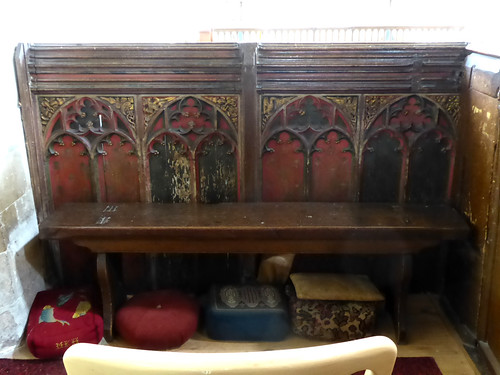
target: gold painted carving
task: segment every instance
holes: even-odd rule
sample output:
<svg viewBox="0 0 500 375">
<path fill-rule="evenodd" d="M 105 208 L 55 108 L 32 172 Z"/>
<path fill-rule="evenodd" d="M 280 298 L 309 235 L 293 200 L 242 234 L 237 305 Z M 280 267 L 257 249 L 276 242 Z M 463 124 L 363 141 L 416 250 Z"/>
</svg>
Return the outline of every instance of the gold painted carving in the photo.
<svg viewBox="0 0 500 375">
<path fill-rule="evenodd" d="M 202 98 L 210 102 L 218 107 L 223 113 L 227 115 L 230 120 L 235 128 L 238 129 L 239 125 L 239 100 L 238 96 L 203 96 Z"/>
<path fill-rule="evenodd" d="M 149 123 L 155 114 L 161 109 L 162 109 L 167 105 L 180 97 L 177 96 L 168 96 L 164 97 L 143 97 L 142 100 L 142 109 L 143 107 L 145 126 L 147 127 L 151 124 Z"/>
<path fill-rule="evenodd" d="M 363 128 L 366 129 L 383 109 L 390 103 L 395 101 L 402 96 L 390 95 L 377 95 L 373 96 L 368 94 L 365 98 L 365 107 L 363 119 Z"/>
<path fill-rule="evenodd" d="M 358 103 L 358 98 L 355 96 L 326 96 L 325 98 L 334 103 L 340 106 L 343 111 L 348 118 L 353 128 L 357 127 L 356 126 L 357 113 Z"/>
<path fill-rule="evenodd" d="M 293 96 L 263 96 L 262 99 L 261 127 L 263 130 L 270 118 L 275 114 L 278 109 L 288 102 L 297 97 Z"/>
<path fill-rule="evenodd" d="M 73 98 L 71 97 L 58 97 L 46 96 L 42 96 L 38 98 L 40 114 L 40 118 L 43 132 L 45 132 L 46 127 L 57 110 L 64 105 L 64 103 Z"/>
<path fill-rule="evenodd" d="M 125 116 L 130 125 L 135 129 L 135 112 L 134 97 L 99 97 L 112 105 L 116 109 Z"/>
<path fill-rule="evenodd" d="M 173 142 L 167 142 L 166 146 L 168 149 L 167 155 L 174 155 L 167 162 L 172 170 L 175 171 L 172 175 L 172 191 L 173 201 L 186 203 L 190 202 L 191 198 L 190 182 L 191 178 L 190 173 L 190 167 L 189 158 L 187 154 L 180 145 Z"/>
<path fill-rule="evenodd" d="M 456 95 L 428 95 L 428 97 L 441 106 L 447 113 L 454 122 L 455 127 L 458 123 L 460 111 L 460 96 Z"/>
</svg>

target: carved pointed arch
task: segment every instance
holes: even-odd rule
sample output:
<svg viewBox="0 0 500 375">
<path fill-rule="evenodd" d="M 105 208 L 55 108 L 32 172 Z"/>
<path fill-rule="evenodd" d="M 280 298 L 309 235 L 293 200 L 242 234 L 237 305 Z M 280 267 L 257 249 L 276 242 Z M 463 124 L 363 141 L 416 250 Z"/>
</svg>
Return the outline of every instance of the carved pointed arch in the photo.
<svg viewBox="0 0 500 375">
<path fill-rule="evenodd" d="M 453 121 L 440 105 L 426 97 L 418 95 L 409 95 L 389 102 L 367 126 L 362 139 L 360 200 L 365 201 L 384 201 L 424 203 L 440 203 L 448 201 L 450 195 L 455 149 L 456 133 Z"/>
<path fill-rule="evenodd" d="M 154 107 L 155 116 L 150 117 L 146 135 L 147 164 L 149 168 L 151 199 L 156 202 L 183 202 L 196 201 L 207 202 L 239 200 L 240 183 L 238 135 L 238 124 L 233 122 L 239 120 L 239 100 L 237 96 L 188 96 L 173 96 L 164 101 L 161 97 L 143 99 L 143 103 L 148 103 L 148 111 L 153 112 L 152 103 L 162 103 L 161 111 Z"/>
<path fill-rule="evenodd" d="M 140 199 L 139 188 L 138 153 L 134 126 L 129 122 L 128 118 L 104 100 L 88 96 L 83 96 L 63 103 L 59 108 L 54 109 L 51 119 L 46 126 L 45 133 L 46 161 L 49 172 L 53 203 L 56 207 L 64 202 L 85 201 L 136 201 Z M 125 184 L 120 183 L 122 178 L 126 178 L 129 183 Z M 77 186 L 72 186 L 75 179 L 80 181 Z"/>
<path fill-rule="evenodd" d="M 280 200 L 348 201 L 353 199 L 353 186 L 356 148 L 355 135 L 355 123 L 351 120 L 356 117 L 357 105 L 357 98 L 313 95 L 302 95 L 293 97 L 264 97 L 261 102 L 264 106 L 267 102 L 267 107 L 262 109 L 265 113 L 266 122 L 262 131 L 261 143 L 262 171 L 262 199 L 271 201 Z M 276 108 L 273 114 L 270 110 L 271 104 Z"/>
<path fill-rule="evenodd" d="M 151 198 L 153 202 L 166 202 L 185 203 L 191 201 L 191 182 L 192 184 L 191 172 L 193 168 L 193 159 L 187 143 L 178 134 L 165 131 L 156 135 L 150 143 L 148 149 L 149 173 L 151 184 Z"/>
</svg>

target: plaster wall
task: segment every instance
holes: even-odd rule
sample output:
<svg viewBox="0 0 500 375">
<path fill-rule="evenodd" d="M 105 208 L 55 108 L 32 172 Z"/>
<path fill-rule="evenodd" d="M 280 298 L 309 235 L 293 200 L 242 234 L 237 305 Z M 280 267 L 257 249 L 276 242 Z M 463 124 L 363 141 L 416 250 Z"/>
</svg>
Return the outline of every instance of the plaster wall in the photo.
<svg viewBox="0 0 500 375">
<path fill-rule="evenodd" d="M 24 140 L 17 102 L 17 93 L 12 60 L 13 56 L 12 49 L 0 48 L 0 67 L 2 87 L 2 117 L 0 143 L 0 279 L 0 357 L 10 356 L 22 336 L 30 306 L 37 291 L 43 289 L 45 285 L 43 276 L 44 272 L 43 259 L 37 238 L 37 224 L 28 170 Z"/>
</svg>

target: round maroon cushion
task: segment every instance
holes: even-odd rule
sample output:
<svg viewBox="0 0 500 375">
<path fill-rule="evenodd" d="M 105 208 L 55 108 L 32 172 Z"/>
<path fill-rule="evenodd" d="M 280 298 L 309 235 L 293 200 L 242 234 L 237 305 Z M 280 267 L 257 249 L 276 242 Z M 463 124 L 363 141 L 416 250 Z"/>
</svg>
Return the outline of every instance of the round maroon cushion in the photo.
<svg viewBox="0 0 500 375">
<path fill-rule="evenodd" d="M 189 339 L 197 329 L 199 308 L 195 299 L 181 292 L 174 290 L 162 290 L 142 293 L 134 296 L 117 312 L 115 322 L 117 331 L 126 342 L 142 349 L 164 350 L 179 347 Z"/>
</svg>

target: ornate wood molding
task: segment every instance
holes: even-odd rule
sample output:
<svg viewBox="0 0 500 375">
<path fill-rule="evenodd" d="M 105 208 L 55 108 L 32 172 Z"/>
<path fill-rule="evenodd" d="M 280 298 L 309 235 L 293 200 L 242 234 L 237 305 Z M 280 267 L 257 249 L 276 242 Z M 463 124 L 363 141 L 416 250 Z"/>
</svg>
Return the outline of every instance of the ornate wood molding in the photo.
<svg viewBox="0 0 500 375">
<path fill-rule="evenodd" d="M 160 111 L 164 109 L 168 104 L 179 98 L 179 96 L 160 96 L 156 97 L 142 97 L 142 107 L 144 114 L 145 129 L 150 125 L 151 119 Z"/>
<path fill-rule="evenodd" d="M 305 44 L 266 44 L 260 45 L 257 50 L 256 62 L 257 68 L 257 89 L 261 92 L 287 93 L 292 92 L 304 92 L 367 93 L 456 93 L 460 90 L 463 62 L 466 55 L 465 44 L 456 43 L 452 44 L 366 44 L 362 43 L 348 44 L 312 44 Z"/>
<path fill-rule="evenodd" d="M 220 109 L 224 114 L 226 114 L 230 121 L 236 126 L 239 124 L 239 97 L 234 95 L 230 96 L 218 95 L 220 96 L 202 96 L 202 98 L 210 102 Z"/>
<path fill-rule="evenodd" d="M 60 108 L 68 101 L 74 97 L 67 96 L 69 97 L 42 96 L 41 96 L 37 98 L 38 100 L 40 115 L 40 121 L 43 129 L 45 134 L 46 125 L 51 121 L 52 117 L 57 111 Z"/>
</svg>

